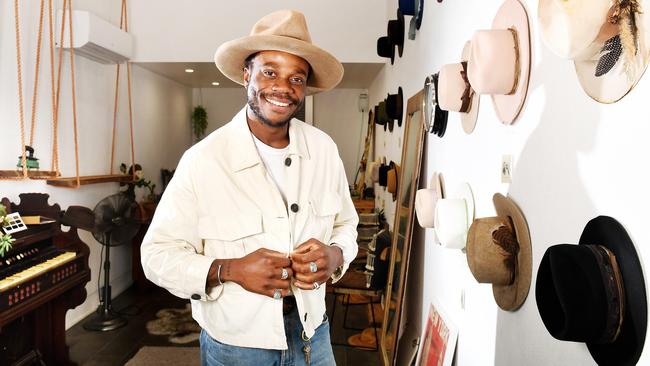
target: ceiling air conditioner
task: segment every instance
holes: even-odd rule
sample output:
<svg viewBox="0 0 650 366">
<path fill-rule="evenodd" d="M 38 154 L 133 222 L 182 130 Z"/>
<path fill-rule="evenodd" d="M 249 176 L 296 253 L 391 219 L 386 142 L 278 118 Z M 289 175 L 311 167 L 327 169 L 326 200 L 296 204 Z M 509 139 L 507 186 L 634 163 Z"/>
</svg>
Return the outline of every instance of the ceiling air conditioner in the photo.
<svg viewBox="0 0 650 366">
<path fill-rule="evenodd" d="M 132 36 L 118 27 L 102 19 L 87 11 L 74 10 L 72 13 L 73 33 L 73 45 L 75 54 L 82 56 L 103 64 L 116 64 L 128 61 L 132 55 Z M 68 14 L 66 11 L 66 23 L 64 32 L 63 45 L 63 49 L 69 49 L 69 33 L 70 28 L 68 20 Z M 59 47 L 61 24 L 63 11 L 59 10 L 57 16 L 57 27 L 56 46 Z"/>
</svg>

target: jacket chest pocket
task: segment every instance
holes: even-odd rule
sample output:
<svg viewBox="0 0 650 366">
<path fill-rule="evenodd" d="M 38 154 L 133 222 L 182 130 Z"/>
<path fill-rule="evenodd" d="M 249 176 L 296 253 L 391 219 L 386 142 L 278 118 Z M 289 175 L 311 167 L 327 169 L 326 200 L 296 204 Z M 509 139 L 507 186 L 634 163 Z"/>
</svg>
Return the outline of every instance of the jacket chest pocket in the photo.
<svg viewBox="0 0 650 366">
<path fill-rule="evenodd" d="M 340 212 L 342 205 L 340 195 L 334 191 L 330 191 L 318 196 L 312 197 L 309 201 L 310 208 L 308 222 L 309 231 L 308 235 L 321 241 L 327 245 L 331 237 L 336 215 Z"/>
<path fill-rule="evenodd" d="M 218 215 L 208 215 L 200 217 L 198 223 L 198 233 L 204 244 L 204 254 L 207 256 L 221 259 L 240 258 L 255 250 L 259 247 L 257 243 L 259 235 L 263 234 L 262 217 L 261 212 L 257 211 L 251 211 L 246 213 L 236 212 L 231 212 Z"/>
</svg>

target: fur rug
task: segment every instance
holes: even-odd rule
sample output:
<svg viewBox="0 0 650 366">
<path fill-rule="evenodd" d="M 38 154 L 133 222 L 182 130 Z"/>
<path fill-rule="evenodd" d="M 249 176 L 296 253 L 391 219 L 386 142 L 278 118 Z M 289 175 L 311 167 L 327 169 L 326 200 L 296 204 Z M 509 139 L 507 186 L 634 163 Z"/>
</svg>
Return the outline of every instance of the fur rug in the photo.
<svg viewBox="0 0 650 366">
<path fill-rule="evenodd" d="M 156 335 L 168 335 L 169 342 L 177 344 L 183 344 L 195 341 L 199 339 L 201 329 L 197 322 L 192 318 L 191 311 L 191 305 L 188 303 L 184 309 L 162 309 L 156 313 L 157 319 L 147 322 L 146 327 L 149 334 Z"/>
</svg>

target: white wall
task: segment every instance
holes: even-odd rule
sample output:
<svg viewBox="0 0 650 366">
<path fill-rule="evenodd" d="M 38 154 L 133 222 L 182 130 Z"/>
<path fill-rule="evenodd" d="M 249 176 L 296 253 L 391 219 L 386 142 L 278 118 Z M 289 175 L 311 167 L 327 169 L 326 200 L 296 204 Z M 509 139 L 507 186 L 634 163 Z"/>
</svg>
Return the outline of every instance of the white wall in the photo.
<svg viewBox="0 0 650 366">
<path fill-rule="evenodd" d="M 353 184 L 363 150 L 367 129 L 368 111 L 361 112 L 358 108 L 359 95 L 368 91 L 362 89 L 337 89 L 314 95 L 314 126 L 324 131 L 335 141 L 344 164 L 349 184 Z"/>
<path fill-rule="evenodd" d="M 314 109 L 314 125 L 328 134 L 336 143 L 345 167 L 349 183 L 353 183 L 359 160 L 363 151 L 363 143 L 366 133 L 368 111 L 362 114 L 358 109 L 358 96 L 367 90 L 361 89 L 334 89 L 329 91 L 321 93 L 315 95 L 313 103 Z M 193 89 L 193 105 L 201 104 L 205 107 L 208 114 L 208 126 L 206 130 L 206 135 L 229 122 L 235 114 L 241 110 L 246 103 L 246 97 L 245 88 L 213 88 Z"/>
<path fill-rule="evenodd" d="M 416 249 L 424 252 L 421 294 L 422 324 L 431 301 L 436 298 L 460 329 L 457 351 L 457 365 L 594 365 L 585 344 L 558 341 L 551 337 L 541 321 L 534 296 L 535 278 L 542 255 L 551 244 L 576 243 L 587 221 L 598 215 L 611 215 L 625 226 L 636 245 L 641 261 L 650 256 L 650 248 L 644 245 L 650 238 L 647 228 L 647 210 L 650 200 L 646 192 L 650 179 L 647 168 L 650 149 L 647 138 L 650 133 L 649 113 L 650 79 L 647 75 L 627 97 L 613 105 L 600 105 L 586 96 L 579 85 L 571 62 L 559 59 L 542 45 L 538 30 L 537 1 L 525 1 L 530 17 L 533 48 L 533 61 L 528 100 L 521 119 L 514 126 L 506 127 L 497 120 L 489 97 L 482 97 L 478 124 L 473 134 L 467 135 L 461 130 L 459 117 L 451 113 L 446 135 L 441 139 L 429 134 L 425 146 L 424 181 L 435 171 L 443 172 L 448 190 L 453 192 L 460 182 L 469 182 L 474 190 L 477 217 L 494 215 L 492 195 L 497 192 L 509 194 L 524 211 L 530 227 L 533 246 L 533 279 L 527 301 L 517 312 L 504 312 L 495 305 L 490 286 L 478 284 L 469 272 L 464 254 L 459 251 L 445 250 L 435 245 L 433 230 L 427 229 L 423 239 L 413 243 Z M 370 88 L 371 105 L 375 105 L 388 92 L 394 93 L 401 84 L 408 98 L 420 90 L 427 75 L 438 71 L 443 64 L 458 62 L 465 41 L 471 38 L 474 30 L 489 28 L 500 1 L 467 0 L 463 1 L 426 2 L 424 21 L 415 41 L 406 41 L 403 58 L 397 59 L 394 66 L 387 65 Z M 377 138 L 378 152 L 397 162 L 400 158 L 402 130 L 386 136 L 380 128 Z M 502 154 L 513 154 L 515 163 L 513 183 L 509 185 L 500 183 L 499 171 Z M 639 364 L 650 364 L 650 347 L 646 347 Z M 397 1 L 388 0 L 386 5 L 391 18 Z M 386 213 L 393 218 L 392 202 L 388 198 Z M 461 295 L 465 292 L 465 309 L 461 308 Z"/>
<path fill-rule="evenodd" d="M 379 34 L 386 32 L 385 9 L 375 0 L 330 0 L 325 7 L 321 1 L 284 0 L 268 1 L 249 0 L 245 1 L 229 1 L 195 0 L 183 3 L 172 0 L 139 0 L 129 2 L 131 26 L 136 42 L 134 62 L 211 62 L 216 48 L 223 42 L 248 35 L 254 23 L 263 16 L 275 10 L 291 8 L 302 11 L 306 16 L 312 41 L 330 52 L 343 62 L 376 62 L 380 59 L 376 54 L 376 40 Z"/>
<path fill-rule="evenodd" d="M 133 66 L 133 101 L 135 149 L 136 161 L 142 164 L 146 177 L 161 187 L 159 173 L 161 168 L 174 169 L 182 152 L 190 145 L 189 115 L 191 108 L 191 90 L 145 69 Z M 81 57 L 76 57 L 75 61 L 80 170 L 81 175 L 106 174 L 109 168 L 115 77 L 115 67 L 98 64 Z M 0 169 L 14 169 L 20 150 L 13 5 L 13 1 L 1 1 L 0 6 L 0 81 L 0 125 L 2 129 L 0 141 L 4 153 L 0 157 Z M 81 205 L 93 208 L 100 199 L 118 191 L 118 183 L 110 183 L 85 186 L 77 190 L 71 190 L 49 186 L 42 181 L 0 181 L 0 195 L 18 203 L 18 194 L 24 192 L 41 192 L 50 194 L 50 203 L 59 203 L 63 209 L 71 205 Z M 48 45 L 44 43 L 39 89 L 37 129 L 34 144 L 43 168 L 49 169 L 51 157 L 51 113 Z M 23 70 L 26 123 L 29 127 L 38 13 L 38 2 L 21 2 Z M 60 137 L 59 142 L 60 169 L 64 176 L 74 175 L 74 147 L 72 137 L 72 118 L 69 59 L 67 52 L 64 59 L 59 124 Z M 82 239 L 90 248 L 91 281 L 86 286 L 88 294 L 86 302 L 67 314 L 67 326 L 72 325 L 94 310 L 98 303 L 96 282 L 100 267 L 99 258 L 101 246 L 87 232 L 81 232 Z M 119 162 L 130 162 L 130 154 L 125 72 L 122 67 L 120 111 L 118 121 L 118 143 L 116 148 L 115 171 L 118 171 Z M 114 297 L 131 284 L 131 247 L 123 246 L 112 252 L 111 278 Z M 111 7 L 94 2 L 78 3 L 77 9 L 90 9 L 100 16 L 114 23 L 118 22 L 119 6 Z"/>
</svg>

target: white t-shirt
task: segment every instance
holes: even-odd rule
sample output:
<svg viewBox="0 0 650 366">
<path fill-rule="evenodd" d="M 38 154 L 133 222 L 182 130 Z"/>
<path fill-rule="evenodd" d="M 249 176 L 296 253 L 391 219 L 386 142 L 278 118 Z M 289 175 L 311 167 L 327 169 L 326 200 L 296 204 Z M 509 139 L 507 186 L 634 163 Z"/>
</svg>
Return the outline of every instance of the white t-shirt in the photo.
<svg viewBox="0 0 650 366">
<path fill-rule="evenodd" d="M 259 154 L 269 174 L 278 188 L 286 206 L 287 202 L 285 193 L 287 189 L 285 160 L 289 145 L 284 148 L 278 149 L 265 144 L 254 135 L 251 133 Z"/>
</svg>

